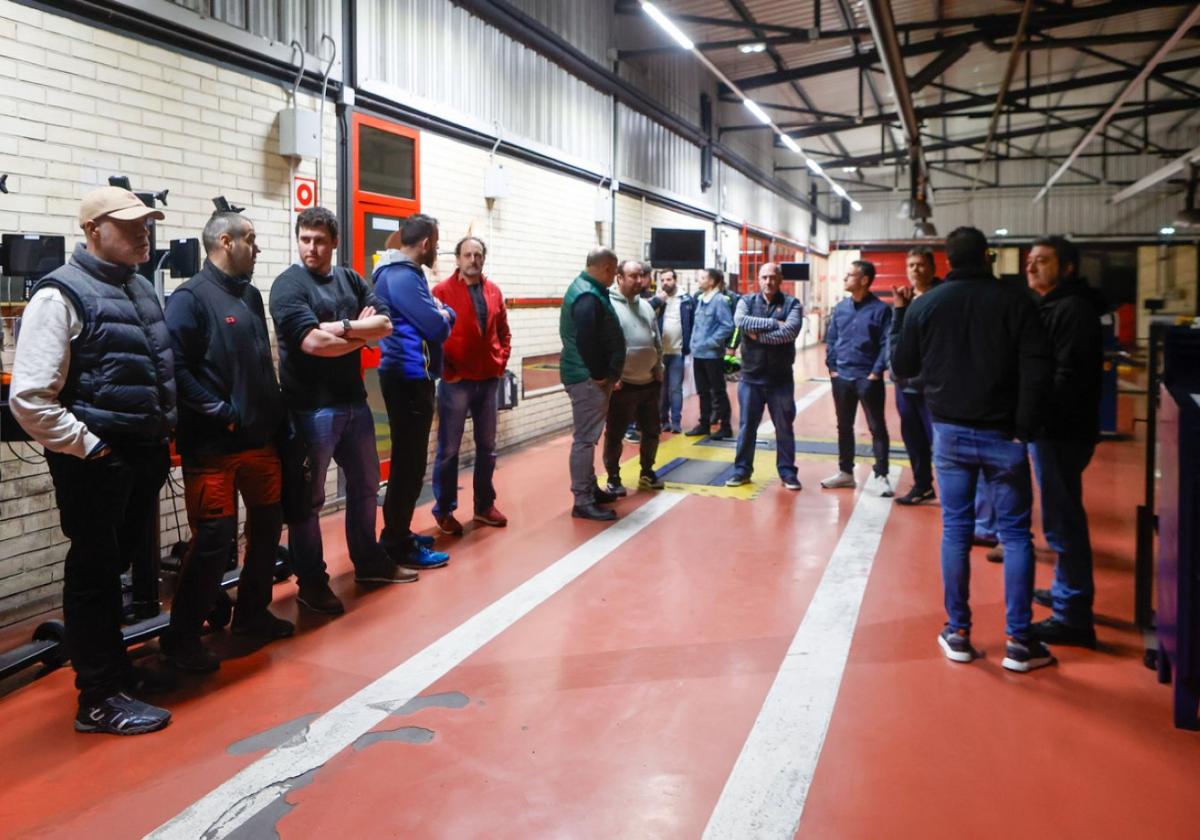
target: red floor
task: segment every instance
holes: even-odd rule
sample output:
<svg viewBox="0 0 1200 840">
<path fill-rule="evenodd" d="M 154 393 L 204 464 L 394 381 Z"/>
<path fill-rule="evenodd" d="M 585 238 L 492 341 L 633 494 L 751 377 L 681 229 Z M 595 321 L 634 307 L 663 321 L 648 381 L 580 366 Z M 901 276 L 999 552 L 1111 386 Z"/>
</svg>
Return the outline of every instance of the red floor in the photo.
<svg viewBox="0 0 1200 840">
<path fill-rule="evenodd" d="M 857 493 L 819 490 L 818 481 L 834 469 L 832 458 L 808 455 L 799 462 L 804 491 L 791 494 L 770 478 L 754 501 L 689 495 L 427 686 L 427 708 L 386 717 L 233 833 L 212 836 L 278 837 L 700 837 L 856 504 Z M 1141 665 L 1141 640 L 1131 628 L 1133 512 L 1140 495 L 1141 447 L 1122 442 L 1103 444 L 1087 474 L 1087 498 L 1096 550 L 1100 650 L 1057 649 L 1059 666 L 1023 676 L 1001 670 L 1003 615 L 1000 568 L 977 557 L 972 584 L 976 642 L 988 655 L 967 667 L 944 660 L 934 639 L 942 624 L 938 508 L 891 509 L 861 605 L 848 660 L 796 836 L 818 838 L 1197 837 L 1194 791 L 1200 778 L 1200 735 L 1172 729 L 1169 690 Z M 163 733 L 128 739 L 77 735 L 69 728 L 75 698 L 66 669 L 0 697 L 0 837 L 137 837 L 163 825 L 286 740 L 275 728 L 323 715 L 608 527 L 570 518 L 564 437 L 501 458 L 497 481 L 508 529 L 471 528 L 462 540 L 441 540 L 454 556 L 449 568 L 424 573 L 419 584 L 358 593 L 343 555 L 334 553 L 335 587 L 347 600 L 347 615 L 328 621 L 300 613 L 297 638 L 252 651 L 221 635 L 213 643 L 228 656 L 217 676 L 186 679 L 183 689 L 164 699 L 175 720 Z M 833 405 L 827 394 L 798 417 L 798 436 L 832 440 Z M 296 619 L 293 584 L 276 587 L 276 610 Z M 653 495 L 634 492 L 616 507 L 625 519 Z M 326 519 L 326 546 L 341 547 L 339 517 Z M 1048 582 L 1052 557 L 1041 556 L 1040 586 Z M 432 525 L 427 507 L 416 514 L 421 527 Z"/>
</svg>

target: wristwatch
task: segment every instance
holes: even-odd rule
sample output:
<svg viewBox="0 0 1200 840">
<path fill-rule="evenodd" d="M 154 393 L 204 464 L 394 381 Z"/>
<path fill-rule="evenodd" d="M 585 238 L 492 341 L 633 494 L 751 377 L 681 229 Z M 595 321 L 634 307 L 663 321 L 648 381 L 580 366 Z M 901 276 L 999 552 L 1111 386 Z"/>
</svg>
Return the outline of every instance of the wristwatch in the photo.
<svg viewBox="0 0 1200 840">
<path fill-rule="evenodd" d="M 344 330 L 343 337 L 347 336 L 351 329 L 351 321 L 347 318 L 343 318 L 341 322 Z"/>
</svg>

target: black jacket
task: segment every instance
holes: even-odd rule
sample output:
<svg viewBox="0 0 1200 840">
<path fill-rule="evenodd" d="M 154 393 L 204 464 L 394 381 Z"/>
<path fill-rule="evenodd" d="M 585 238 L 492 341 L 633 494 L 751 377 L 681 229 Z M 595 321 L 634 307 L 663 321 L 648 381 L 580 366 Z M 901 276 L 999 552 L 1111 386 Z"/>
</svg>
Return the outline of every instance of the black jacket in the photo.
<svg viewBox="0 0 1200 840">
<path fill-rule="evenodd" d="M 180 410 L 177 444 L 180 455 L 230 454 L 263 446 L 274 439 L 284 418 L 283 402 L 273 366 L 261 293 L 244 277 L 228 276 L 206 260 L 202 270 L 170 295 L 165 313 L 176 355 Z"/>
<path fill-rule="evenodd" d="M 1099 405 L 1101 397 L 1103 361 L 1103 342 L 1100 317 L 1108 311 L 1102 296 L 1081 279 L 1062 283 L 1038 301 L 1038 311 L 1049 338 L 1054 360 L 1053 388 L 1044 425 L 1038 436 L 1052 439 L 1095 440 L 1099 438 Z"/>
<path fill-rule="evenodd" d="M 933 417 L 938 421 L 984 429 L 996 429 L 1021 440 L 1029 440 L 1041 426 L 1053 374 L 1053 363 L 1044 328 L 1026 291 L 994 279 L 986 269 L 970 270 L 952 270 L 942 285 L 922 295 L 907 307 L 895 311 L 899 340 L 893 345 L 892 366 L 897 377 L 924 377 L 924 393 Z"/>
</svg>

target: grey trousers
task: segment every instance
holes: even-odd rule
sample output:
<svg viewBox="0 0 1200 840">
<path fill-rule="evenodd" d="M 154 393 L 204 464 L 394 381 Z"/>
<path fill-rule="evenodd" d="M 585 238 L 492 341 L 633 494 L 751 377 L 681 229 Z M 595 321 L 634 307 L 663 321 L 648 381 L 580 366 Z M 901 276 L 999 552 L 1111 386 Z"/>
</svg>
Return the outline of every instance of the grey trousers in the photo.
<svg viewBox="0 0 1200 840">
<path fill-rule="evenodd" d="M 572 491 L 576 505 L 586 505 L 594 502 L 593 490 L 597 486 L 594 464 L 596 447 L 605 426 L 612 389 L 611 382 L 602 386 L 590 379 L 583 382 L 564 385 L 571 402 L 573 421 L 573 438 L 569 459 L 569 467 Z"/>
</svg>

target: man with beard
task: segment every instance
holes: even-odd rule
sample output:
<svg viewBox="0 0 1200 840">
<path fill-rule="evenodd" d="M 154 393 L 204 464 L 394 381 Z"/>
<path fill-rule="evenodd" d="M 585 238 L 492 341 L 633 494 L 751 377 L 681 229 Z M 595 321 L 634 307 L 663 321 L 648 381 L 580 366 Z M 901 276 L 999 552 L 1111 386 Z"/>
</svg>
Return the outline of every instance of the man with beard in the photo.
<svg viewBox="0 0 1200 840">
<path fill-rule="evenodd" d="M 271 289 L 269 307 L 275 324 L 280 361 L 280 382 L 286 407 L 311 460 L 311 496 L 302 516 L 288 519 L 290 558 L 299 584 L 298 604 L 317 613 L 337 615 L 345 609 L 330 587 L 324 559 L 319 515 L 325 500 L 325 478 L 331 459 L 341 467 L 346 481 L 345 535 L 356 582 L 365 585 L 412 582 L 416 574 L 396 567 L 376 539 L 376 513 L 380 473 L 373 420 L 360 370 L 361 347 L 393 332 L 386 307 L 378 301 L 361 276 L 350 269 L 332 265 L 340 231 L 336 216 L 326 208 L 314 207 L 300 213 L 295 224 L 300 260 L 277 277 Z"/>
<path fill-rule="evenodd" d="M 402 568 L 417 570 L 445 567 L 450 555 L 432 550 L 427 541 L 416 539 L 411 530 L 412 517 L 426 471 L 428 443 L 434 413 L 435 381 L 442 373 L 442 347 L 457 319 L 454 311 L 432 296 L 422 268 L 435 265 L 439 235 L 437 219 L 417 213 L 401 222 L 399 229 L 387 239 L 387 251 L 373 274 L 375 293 L 393 316 L 394 332 L 381 342 L 380 381 L 389 419 L 391 436 L 391 465 L 383 508 L 384 526 L 380 542 L 391 558 Z"/>
<path fill-rule="evenodd" d="M 187 514 L 193 537 L 181 569 L 168 629 L 160 641 L 169 661 L 178 669 L 204 673 L 219 669 L 218 658 L 201 644 L 201 628 L 217 597 L 227 559 L 236 548 L 238 491 L 245 501 L 247 543 L 231 631 L 270 640 L 292 636 L 294 625 L 269 613 L 275 558 L 282 525 L 280 460 L 273 441 L 284 418 L 284 408 L 272 361 L 262 296 L 250 281 L 259 251 L 254 226 L 237 212 L 215 212 L 201 234 L 207 257 L 202 270 L 172 293 L 165 313 L 175 352 L 180 409 L 177 448 L 182 459 Z"/>
</svg>

